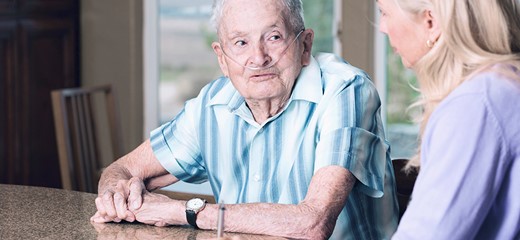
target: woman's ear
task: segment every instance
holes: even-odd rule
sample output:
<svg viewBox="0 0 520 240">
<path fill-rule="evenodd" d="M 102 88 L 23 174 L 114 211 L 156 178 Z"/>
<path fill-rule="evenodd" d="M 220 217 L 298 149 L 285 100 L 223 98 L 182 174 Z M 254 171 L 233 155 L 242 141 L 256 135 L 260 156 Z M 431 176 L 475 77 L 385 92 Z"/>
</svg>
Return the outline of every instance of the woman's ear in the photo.
<svg viewBox="0 0 520 240">
<path fill-rule="evenodd" d="M 314 35 L 314 33 L 312 29 L 307 29 L 301 34 L 303 45 L 303 49 L 301 61 L 302 65 L 305 66 L 309 65 L 310 63 L 311 52 L 313 43 Z"/>
<path fill-rule="evenodd" d="M 435 14 L 430 10 L 426 10 L 424 14 L 425 14 L 425 23 L 428 30 L 428 40 L 434 43 L 438 40 L 441 34 L 441 30 L 439 22 Z"/>
<path fill-rule="evenodd" d="M 214 42 L 211 44 L 212 48 L 217 56 L 218 62 L 222 72 L 227 77 L 229 76 L 229 72 L 228 70 L 227 63 L 224 58 L 225 58 L 223 51 L 219 42 Z"/>
</svg>

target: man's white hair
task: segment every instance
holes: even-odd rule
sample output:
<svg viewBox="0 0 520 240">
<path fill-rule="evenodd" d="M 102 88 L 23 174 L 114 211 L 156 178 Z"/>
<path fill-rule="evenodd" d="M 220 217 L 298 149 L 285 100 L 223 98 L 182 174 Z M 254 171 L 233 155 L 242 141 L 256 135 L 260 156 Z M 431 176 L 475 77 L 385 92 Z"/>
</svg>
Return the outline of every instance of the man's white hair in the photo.
<svg viewBox="0 0 520 240">
<path fill-rule="evenodd" d="M 283 7 L 284 5 L 285 11 L 289 14 L 287 14 L 289 25 L 295 33 L 300 31 L 305 28 L 304 24 L 303 9 L 301 0 L 279 0 Z M 225 3 L 226 5 L 227 0 L 214 0 L 211 21 L 212 26 L 216 29 L 218 34 L 221 19 L 223 14 Z"/>
</svg>

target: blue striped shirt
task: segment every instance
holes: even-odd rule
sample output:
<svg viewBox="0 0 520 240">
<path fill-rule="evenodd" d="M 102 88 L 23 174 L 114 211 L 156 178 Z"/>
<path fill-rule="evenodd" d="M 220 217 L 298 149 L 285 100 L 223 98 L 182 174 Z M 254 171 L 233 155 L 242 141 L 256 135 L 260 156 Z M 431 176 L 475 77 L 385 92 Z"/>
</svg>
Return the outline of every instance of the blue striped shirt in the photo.
<svg viewBox="0 0 520 240">
<path fill-rule="evenodd" d="M 214 80 L 203 88 L 197 97 L 186 102 L 184 109 L 175 119 L 152 132 L 151 141 L 154 153 L 165 169 L 182 181 L 193 183 L 209 181 L 216 200 L 231 203 L 266 202 L 273 203 L 296 204 L 304 199 L 313 174 L 323 166 L 338 165 L 347 168 L 358 179 L 338 219 L 332 239 L 388 239 L 396 229 L 398 212 L 395 191 L 395 182 L 389 155 L 389 150 L 380 116 L 380 102 L 378 94 L 366 73 L 350 65 L 337 56 L 330 54 L 318 54 L 302 71 L 297 79 L 291 97 L 283 110 L 262 124 L 256 123 L 244 99 L 233 86 L 229 79 L 224 77 Z"/>
</svg>

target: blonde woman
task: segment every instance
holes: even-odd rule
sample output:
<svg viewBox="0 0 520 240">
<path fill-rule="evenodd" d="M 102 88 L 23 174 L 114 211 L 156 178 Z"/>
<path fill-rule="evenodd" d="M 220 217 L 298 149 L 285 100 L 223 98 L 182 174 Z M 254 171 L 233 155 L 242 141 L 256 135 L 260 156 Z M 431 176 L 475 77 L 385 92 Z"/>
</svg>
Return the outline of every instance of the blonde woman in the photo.
<svg viewBox="0 0 520 240">
<path fill-rule="evenodd" d="M 400 55 L 405 66 L 414 70 L 418 78 L 421 98 L 417 104 L 422 107 L 420 138 L 421 142 L 417 157 L 410 162 L 410 166 L 419 168 L 419 174 L 410 203 L 392 239 L 520 239 L 520 1 L 516 0 L 377 0 L 380 11 L 380 31 L 388 35 L 390 42 L 396 53 Z"/>
</svg>

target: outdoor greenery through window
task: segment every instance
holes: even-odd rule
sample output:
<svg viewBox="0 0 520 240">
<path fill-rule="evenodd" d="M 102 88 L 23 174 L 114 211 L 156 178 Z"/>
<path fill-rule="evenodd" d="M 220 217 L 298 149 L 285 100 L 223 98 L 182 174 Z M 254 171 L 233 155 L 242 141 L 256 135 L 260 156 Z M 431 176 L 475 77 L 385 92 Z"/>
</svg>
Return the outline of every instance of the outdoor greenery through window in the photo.
<svg viewBox="0 0 520 240">
<path fill-rule="evenodd" d="M 417 116 L 417 108 L 408 109 L 413 102 L 417 100 L 418 92 L 414 89 L 417 85 L 415 75 L 411 70 L 405 68 L 402 64 L 400 56 L 394 54 L 387 40 L 386 56 L 387 60 L 386 72 L 387 80 L 386 125 L 387 137 L 391 145 L 391 154 L 392 158 L 410 158 L 415 154 L 417 146 L 417 142 L 418 126 L 412 120 Z"/>
<path fill-rule="evenodd" d="M 161 124 L 171 120 L 182 108 L 185 101 L 196 96 L 202 87 L 210 81 L 221 75 L 216 58 L 211 47 L 211 43 L 215 37 L 215 33 L 209 23 L 209 19 L 211 12 L 212 0 L 159 0 L 159 7 L 160 76 L 159 87 L 159 112 Z"/>
</svg>

